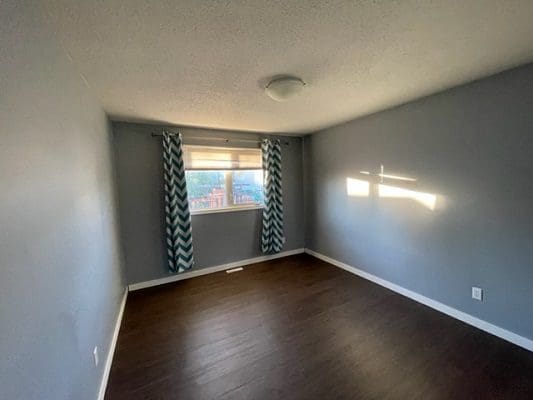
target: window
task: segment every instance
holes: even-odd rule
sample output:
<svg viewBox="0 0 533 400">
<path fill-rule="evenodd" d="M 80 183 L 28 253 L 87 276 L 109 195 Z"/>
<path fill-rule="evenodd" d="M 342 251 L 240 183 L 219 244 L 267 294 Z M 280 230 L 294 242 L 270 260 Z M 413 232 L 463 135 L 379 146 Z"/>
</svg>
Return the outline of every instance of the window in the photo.
<svg viewBox="0 0 533 400">
<path fill-rule="evenodd" d="M 263 205 L 263 175 L 260 149 L 250 148 L 232 148 L 184 145 L 184 163 L 185 167 L 190 210 L 196 212 L 215 210 L 229 210 Z"/>
</svg>

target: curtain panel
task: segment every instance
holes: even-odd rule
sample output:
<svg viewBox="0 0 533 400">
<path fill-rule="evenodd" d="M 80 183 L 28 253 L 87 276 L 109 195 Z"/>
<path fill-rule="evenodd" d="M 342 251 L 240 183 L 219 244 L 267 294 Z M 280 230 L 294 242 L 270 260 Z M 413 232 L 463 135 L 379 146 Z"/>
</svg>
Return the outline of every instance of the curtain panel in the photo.
<svg viewBox="0 0 533 400">
<path fill-rule="evenodd" d="M 191 224 L 184 167 L 181 134 L 176 135 L 164 132 L 163 137 L 164 188 L 165 194 L 166 243 L 167 251 L 168 267 L 171 272 L 177 273 L 191 269 L 194 263 Z"/>
<path fill-rule="evenodd" d="M 261 146 L 264 177 L 264 201 L 262 233 L 262 252 L 265 254 L 273 254 L 278 253 L 282 250 L 285 239 L 283 229 L 283 206 L 282 191 L 281 148 L 280 140 L 276 139 L 264 139 Z"/>
</svg>

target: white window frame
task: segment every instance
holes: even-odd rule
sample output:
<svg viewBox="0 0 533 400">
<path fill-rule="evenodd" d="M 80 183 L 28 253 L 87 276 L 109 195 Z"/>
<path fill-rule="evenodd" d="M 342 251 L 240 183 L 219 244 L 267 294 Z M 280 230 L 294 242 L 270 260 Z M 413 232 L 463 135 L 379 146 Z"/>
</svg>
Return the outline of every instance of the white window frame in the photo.
<svg viewBox="0 0 533 400">
<path fill-rule="evenodd" d="M 245 211 L 258 210 L 262 210 L 265 206 L 262 204 L 253 204 L 249 205 L 239 205 L 227 207 L 215 208 L 211 209 L 195 210 L 190 211 L 190 214 L 194 216 L 197 215 L 232 212 Z"/>
<path fill-rule="evenodd" d="M 264 202 L 259 203 L 239 204 L 234 205 L 233 202 L 233 183 L 233 172 L 245 170 L 247 169 L 237 169 L 214 169 L 211 171 L 219 171 L 224 172 L 226 203 L 232 205 L 222 207 L 207 209 L 190 210 L 190 215 L 197 215 L 232 212 L 256 210 L 260 210 L 264 208 Z M 184 171 L 197 171 L 202 169 L 187 169 Z M 253 171 L 257 171 L 262 169 L 256 168 L 247 170 Z M 205 147 L 211 147 L 210 145 Z"/>
</svg>

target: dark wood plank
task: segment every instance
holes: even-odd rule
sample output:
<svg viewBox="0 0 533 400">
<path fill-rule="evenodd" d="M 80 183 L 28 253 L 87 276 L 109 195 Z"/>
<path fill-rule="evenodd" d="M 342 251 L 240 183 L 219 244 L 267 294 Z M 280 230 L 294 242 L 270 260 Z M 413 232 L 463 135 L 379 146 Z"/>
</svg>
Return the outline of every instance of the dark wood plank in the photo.
<svg viewBox="0 0 533 400">
<path fill-rule="evenodd" d="M 127 304 L 106 395 L 107 400 L 136 399 L 406 399 L 533 399 L 533 354 L 374 284 L 306 255 L 300 255 L 254 265 L 234 274 L 219 273 L 130 293 Z"/>
</svg>

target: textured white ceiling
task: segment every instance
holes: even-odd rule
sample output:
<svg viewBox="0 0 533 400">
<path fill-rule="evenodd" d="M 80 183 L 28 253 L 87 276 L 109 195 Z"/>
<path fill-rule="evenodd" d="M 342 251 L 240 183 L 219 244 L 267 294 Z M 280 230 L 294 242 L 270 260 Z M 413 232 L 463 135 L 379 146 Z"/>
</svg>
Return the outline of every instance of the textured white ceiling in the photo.
<svg viewBox="0 0 533 400">
<path fill-rule="evenodd" d="M 207 1 L 197 0 L 129 0 L 49 0 L 41 3 L 42 11 L 110 116 L 116 120 L 144 121 L 227 129 L 295 133 L 308 132 L 386 108 L 512 67 L 533 61 L 533 0 L 353 1 L 302 0 L 298 1 L 222 0 Z M 281 74 L 300 76 L 307 84 L 305 93 L 287 103 L 276 103 L 265 95 L 263 89 L 269 78 Z"/>
</svg>

